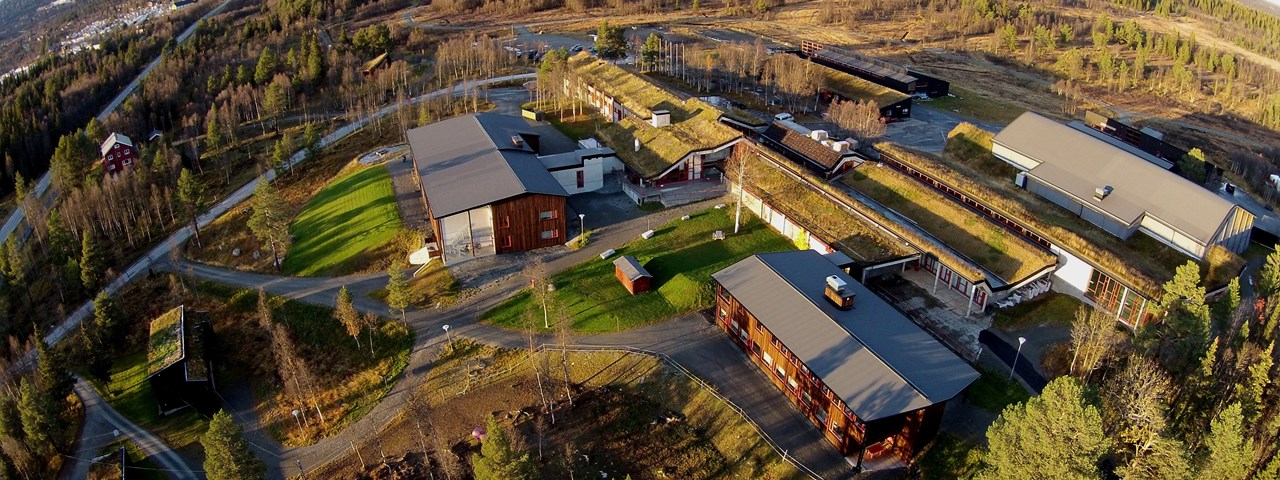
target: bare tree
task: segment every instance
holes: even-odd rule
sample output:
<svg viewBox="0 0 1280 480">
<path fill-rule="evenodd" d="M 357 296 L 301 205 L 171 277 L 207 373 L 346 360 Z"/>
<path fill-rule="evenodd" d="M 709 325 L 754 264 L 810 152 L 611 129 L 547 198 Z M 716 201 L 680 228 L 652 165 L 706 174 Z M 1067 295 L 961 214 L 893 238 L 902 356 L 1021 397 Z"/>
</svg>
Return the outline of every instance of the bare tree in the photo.
<svg viewBox="0 0 1280 480">
<path fill-rule="evenodd" d="M 881 113 L 877 104 L 871 100 L 859 101 L 843 101 L 837 100 L 832 102 L 828 110 L 829 117 L 835 124 L 859 141 L 864 141 L 880 137 L 885 134 L 885 126 L 881 119 Z"/>
<path fill-rule="evenodd" d="M 1131 447 L 1130 455 L 1138 456 L 1153 447 L 1165 430 L 1166 422 L 1166 411 L 1172 391 L 1172 383 L 1169 376 L 1158 364 L 1143 355 L 1132 355 L 1128 360 L 1126 367 L 1106 382 L 1102 392 L 1104 425 L 1122 444 Z"/>
<path fill-rule="evenodd" d="M 569 362 L 569 353 L 568 348 L 572 343 L 572 318 L 563 308 L 557 307 L 556 338 L 558 344 L 560 348 L 560 361 L 566 397 L 570 407 L 573 407 L 573 385 Z"/>
<path fill-rule="evenodd" d="M 1073 351 L 1073 357 L 1069 372 L 1084 381 L 1110 356 L 1114 353 L 1115 348 L 1122 338 L 1121 333 L 1116 329 L 1114 317 L 1101 310 L 1083 306 L 1078 310 L 1071 334 L 1071 347 Z"/>
<path fill-rule="evenodd" d="M 359 347 L 358 335 L 363 325 L 363 321 L 360 315 L 356 310 L 353 304 L 352 296 L 344 284 L 337 295 L 336 305 L 333 315 L 344 327 L 347 333 L 354 339 L 358 349 Z"/>
</svg>

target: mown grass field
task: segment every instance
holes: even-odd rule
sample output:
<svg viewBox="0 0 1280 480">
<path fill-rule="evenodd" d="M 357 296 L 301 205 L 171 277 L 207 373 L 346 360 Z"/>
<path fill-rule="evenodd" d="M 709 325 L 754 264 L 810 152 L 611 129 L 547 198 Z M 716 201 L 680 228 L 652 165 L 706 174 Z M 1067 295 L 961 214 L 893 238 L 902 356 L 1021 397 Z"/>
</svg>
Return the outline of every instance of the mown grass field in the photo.
<svg viewBox="0 0 1280 480">
<path fill-rule="evenodd" d="M 732 212 L 727 208 L 707 210 L 693 214 L 688 221 L 676 220 L 655 229 L 656 235 L 648 240 L 638 239 L 618 248 L 616 255 L 604 260 L 594 258 L 551 277 L 556 290 L 549 295 L 549 309 L 553 318 L 568 318 L 575 331 L 590 333 L 624 330 L 652 323 L 685 312 L 708 307 L 712 301 L 710 274 L 755 253 L 796 249 L 792 242 L 749 214 L 744 214 L 742 231 L 734 236 Z M 482 315 L 485 322 L 509 328 L 527 327 L 526 315 L 537 316 L 535 328 L 542 329 L 542 306 L 527 289 Z M 613 260 L 623 255 L 633 255 L 653 276 L 652 291 L 632 296 L 614 276 Z M 712 240 L 712 234 L 717 230 L 726 232 L 727 238 L 722 241 Z"/>
<path fill-rule="evenodd" d="M 876 164 L 866 164 L 842 178 L 844 183 L 910 219 L 919 226 L 988 270 L 1012 283 L 1056 262 L 1052 256 L 1025 240 L 888 166 Z"/>
<path fill-rule="evenodd" d="M 403 226 L 396 204 L 394 193 L 386 166 L 377 166 L 358 170 L 335 180 L 315 195 L 306 205 L 290 226 L 294 242 L 284 260 L 283 270 L 286 274 L 304 276 L 348 274 L 358 269 L 362 261 L 393 241 Z"/>
</svg>

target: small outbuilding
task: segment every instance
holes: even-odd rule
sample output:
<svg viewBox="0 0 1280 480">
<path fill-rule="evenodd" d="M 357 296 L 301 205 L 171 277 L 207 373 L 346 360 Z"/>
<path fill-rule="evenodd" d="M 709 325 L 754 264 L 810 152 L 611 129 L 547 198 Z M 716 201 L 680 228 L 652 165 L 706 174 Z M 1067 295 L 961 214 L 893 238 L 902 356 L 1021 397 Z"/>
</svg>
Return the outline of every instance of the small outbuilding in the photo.
<svg viewBox="0 0 1280 480">
<path fill-rule="evenodd" d="M 632 256 L 622 256 L 614 261 L 615 269 L 615 274 L 618 279 L 628 290 L 632 295 L 650 291 L 652 280 L 652 275 Z"/>
<path fill-rule="evenodd" d="M 182 305 L 165 313 L 151 322 L 148 350 L 148 380 L 157 402 L 160 414 L 165 415 L 189 406 L 203 412 L 210 406 L 216 407 L 216 402 L 212 403 L 215 388 L 212 372 L 212 364 L 206 347 L 211 338 L 212 329 L 207 312 L 187 312 Z"/>
</svg>

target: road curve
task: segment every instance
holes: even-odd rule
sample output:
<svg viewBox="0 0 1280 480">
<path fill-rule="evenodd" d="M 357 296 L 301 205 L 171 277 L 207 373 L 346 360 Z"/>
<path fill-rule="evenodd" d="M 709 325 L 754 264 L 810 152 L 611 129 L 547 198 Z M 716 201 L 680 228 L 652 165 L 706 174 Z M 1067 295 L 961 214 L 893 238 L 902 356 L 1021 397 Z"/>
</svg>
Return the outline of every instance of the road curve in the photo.
<svg viewBox="0 0 1280 480">
<path fill-rule="evenodd" d="M 77 377 L 73 390 L 84 406 L 85 416 L 80 438 L 77 440 L 74 458 L 68 460 L 72 465 L 63 468 L 60 478 L 71 479 L 86 479 L 92 464 L 91 459 L 99 454 L 104 447 L 115 440 L 116 432 L 128 438 L 159 468 L 164 469 L 170 478 L 186 479 L 197 478 L 199 470 L 193 468 L 181 457 L 174 452 L 164 441 L 125 418 L 110 406 L 84 379 Z"/>
</svg>

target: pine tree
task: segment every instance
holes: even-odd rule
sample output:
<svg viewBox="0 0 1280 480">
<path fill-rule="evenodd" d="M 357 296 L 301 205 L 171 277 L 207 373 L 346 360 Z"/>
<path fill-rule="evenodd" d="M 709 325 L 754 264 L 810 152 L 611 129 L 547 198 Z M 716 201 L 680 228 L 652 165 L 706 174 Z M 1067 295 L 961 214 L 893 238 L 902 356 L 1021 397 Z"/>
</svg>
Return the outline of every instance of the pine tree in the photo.
<svg viewBox="0 0 1280 480">
<path fill-rule="evenodd" d="M 34 384 L 23 378 L 19 380 L 17 409 L 19 413 L 24 438 L 27 446 L 40 453 L 46 455 L 53 453 L 52 437 L 53 427 L 48 417 L 48 408 L 44 405 L 45 400 Z"/>
<path fill-rule="evenodd" d="M 1280 292 L 1280 246 L 1276 246 L 1273 252 L 1267 255 L 1264 266 L 1260 269 L 1258 274 L 1257 291 L 1258 296 L 1264 298 L 1271 298 Z"/>
<path fill-rule="evenodd" d="M 82 233 L 81 246 L 81 258 L 79 263 L 82 283 L 86 290 L 93 291 L 101 282 L 105 273 L 105 259 L 96 242 L 94 236 L 90 230 L 86 230 Z"/>
<path fill-rule="evenodd" d="M 21 440 L 25 437 L 18 407 L 18 402 L 10 392 L 0 393 L 0 437 L 6 436 Z"/>
<path fill-rule="evenodd" d="M 208 480 L 241 480 L 260 479 L 264 477 L 265 466 L 252 453 L 240 427 L 234 423 L 230 415 L 224 410 L 219 410 L 210 421 L 208 429 L 200 440 L 206 456 L 203 466 Z"/>
<path fill-rule="evenodd" d="M 205 117 L 205 137 L 204 142 L 205 148 L 208 152 L 213 153 L 224 146 L 225 139 L 219 118 L 218 108 L 216 103 L 212 103 Z"/>
<path fill-rule="evenodd" d="M 1256 362 L 1248 367 L 1248 376 L 1237 387 L 1236 396 L 1240 399 L 1244 424 L 1251 425 L 1257 421 L 1264 407 L 1263 402 L 1263 396 L 1270 384 L 1270 373 L 1273 366 L 1273 359 L 1274 343 L 1270 343 L 1266 349 L 1259 354 Z"/>
<path fill-rule="evenodd" d="M 487 423 L 486 435 L 479 453 L 473 455 L 472 463 L 475 480 L 530 480 L 540 478 L 529 453 L 515 449 L 507 432 L 491 415 Z"/>
<path fill-rule="evenodd" d="M 651 70 L 653 69 L 657 62 L 661 47 L 661 40 L 655 33 L 651 33 L 642 46 L 641 55 L 645 68 Z"/>
<path fill-rule="evenodd" d="M 180 174 L 178 182 L 178 195 L 183 211 L 184 216 L 188 218 L 193 229 L 197 247 L 201 246 L 199 226 L 197 220 L 198 216 L 203 210 L 205 206 L 204 188 L 201 182 L 189 169 L 183 168 Z"/>
<path fill-rule="evenodd" d="M 1177 440 L 1159 437 L 1152 443 L 1148 449 L 1137 455 L 1128 463 L 1117 468 L 1116 474 L 1124 480 L 1187 480 L 1191 478 L 1191 466 L 1187 457 L 1185 446 Z"/>
<path fill-rule="evenodd" d="M 1025 402 L 1007 407 L 987 431 L 989 449 L 985 460 L 988 466 L 981 478 L 998 479 L 1027 478 L 1082 479 L 1096 479 L 1101 477 L 1099 463 L 1108 450 L 1109 441 L 1103 432 L 1099 409 L 1086 399 L 1084 387 L 1072 377 L 1061 377 L 1049 383 L 1041 395 Z"/>
<path fill-rule="evenodd" d="M 303 139 L 303 146 L 306 151 L 307 158 L 312 159 L 316 158 L 319 154 L 321 135 L 318 127 L 312 122 L 308 122 L 304 130 Z"/>
<path fill-rule="evenodd" d="M 611 26 L 607 20 L 604 20 L 597 29 L 597 36 L 595 42 L 595 48 L 599 57 L 605 59 L 618 59 L 626 56 L 627 50 L 623 26 Z"/>
<path fill-rule="evenodd" d="M 1222 411 L 1211 423 L 1210 432 L 1204 443 L 1208 450 L 1208 454 L 1199 473 L 1199 478 L 1218 480 L 1243 480 L 1247 477 L 1253 457 L 1253 441 L 1245 438 L 1241 404 L 1234 403 Z"/>
<path fill-rule="evenodd" d="M 275 74 L 278 62 L 277 57 L 269 46 L 262 49 L 254 74 L 254 80 L 255 84 L 260 86 L 265 84 L 272 79 Z"/>
<path fill-rule="evenodd" d="M 264 178 L 260 178 L 254 192 L 251 206 L 252 212 L 247 225 L 255 238 L 269 246 L 273 256 L 273 264 L 277 269 L 282 266 L 279 256 L 280 251 L 286 248 L 290 240 L 288 227 L 289 219 L 283 208 L 284 202 L 274 187 Z"/>
<path fill-rule="evenodd" d="M 35 342 L 38 364 L 36 374 L 36 382 L 40 392 L 48 398 L 51 403 L 62 403 L 71 392 L 74 383 L 74 379 L 66 367 L 64 358 L 48 346 L 42 338 L 37 338 Z"/>
<path fill-rule="evenodd" d="M 358 336 L 362 327 L 362 321 L 353 304 L 352 297 L 347 287 L 344 284 L 341 288 L 337 296 L 334 316 L 344 327 L 346 331 L 355 341 L 358 348 L 360 346 Z"/>
<path fill-rule="evenodd" d="M 92 117 L 86 126 L 84 131 L 86 136 L 95 144 L 102 144 L 106 139 L 108 135 L 102 122 L 96 117 Z"/>
<path fill-rule="evenodd" d="M 408 267 L 403 260 L 397 257 L 392 262 L 388 270 L 387 299 L 388 305 L 394 310 L 398 311 L 403 321 L 407 323 L 406 309 L 411 305 L 411 295 L 407 279 L 406 280 L 405 271 Z"/>
</svg>

